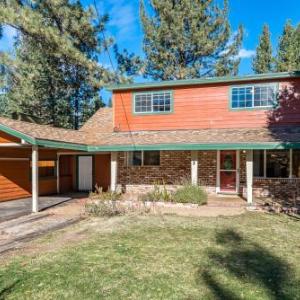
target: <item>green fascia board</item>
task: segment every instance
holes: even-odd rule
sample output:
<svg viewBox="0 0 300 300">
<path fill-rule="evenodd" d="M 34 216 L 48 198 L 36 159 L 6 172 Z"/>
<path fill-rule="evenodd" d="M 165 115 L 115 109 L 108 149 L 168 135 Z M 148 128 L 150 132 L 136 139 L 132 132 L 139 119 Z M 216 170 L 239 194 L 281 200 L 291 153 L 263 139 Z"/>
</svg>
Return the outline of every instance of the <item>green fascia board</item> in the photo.
<svg viewBox="0 0 300 300">
<path fill-rule="evenodd" d="M 36 145 L 36 139 L 21 132 L 17 130 L 11 128 L 5 125 L 1 124 L 0 125 L 0 131 L 2 131 L 17 138 L 22 139 L 28 143 L 34 145 Z"/>
<path fill-rule="evenodd" d="M 153 150 L 207 150 L 245 150 L 282 149 L 300 149 L 300 143 L 284 143 L 270 142 L 268 143 L 219 143 L 197 144 L 168 144 L 146 145 L 123 145 L 101 146 L 88 146 L 88 152 L 115 151 L 130 151 Z"/>
<path fill-rule="evenodd" d="M 36 139 L 36 145 L 45 147 L 50 148 L 64 149 L 71 150 L 82 151 L 86 152 L 88 151 L 88 147 L 87 145 L 71 143 L 57 141 L 47 140 L 38 139 L 37 141 Z"/>
<path fill-rule="evenodd" d="M 108 91 L 127 90 L 134 90 L 154 88 L 167 87 L 181 86 L 190 85 L 200 85 L 220 83 L 243 82 L 254 80 L 258 81 L 261 80 L 271 80 L 275 79 L 296 78 L 300 77 L 300 71 L 295 71 L 293 72 L 286 72 L 270 73 L 250 75 L 240 76 L 211 77 L 199 79 L 181 80 L 174 80 L 155 82 L 136 83 L 128 84 L 120 84 L 110 85 L 105 87 Z"/>
</svg>

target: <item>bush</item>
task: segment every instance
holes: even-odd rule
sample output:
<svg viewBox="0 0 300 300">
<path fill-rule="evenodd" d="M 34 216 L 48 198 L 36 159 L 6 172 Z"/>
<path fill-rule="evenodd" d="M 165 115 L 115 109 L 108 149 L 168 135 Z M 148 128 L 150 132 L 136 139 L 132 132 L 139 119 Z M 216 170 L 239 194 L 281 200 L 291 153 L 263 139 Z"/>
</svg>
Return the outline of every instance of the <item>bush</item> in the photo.
<svg viewBox="0 0 300 300">
<path fill-rule="evenodd" d="M 180 188 L 173 194 L 172 199 L 174 202 L 181 203 L 192 203 L 200 205 L 206 204 L 207 202 L 207 193 L 200 187 L 195 185 L 189 184 L 185 184 L 184 186 Z"/>
<path fill-rule="evenodd" d="M 172 201 L 172 195 L 166 188 L 164 184 L 162 188 L 162 190 L 158 185 L 154 185 L 154 186 L 153 190 L 145 194 L 140 195 L 139 198 L 140 201 L 158 202 L 159 201 L 164 202 L 168 202 Z"/>
<path fill-rule="evenodd" d="M 93 216 L 104 217 L 111 217 L 113 216 L 122 215 L 126 213 L 126 209 L 115 201 L 103 201 L 99 201 L 93 202 L 86 204 L 85 208 L 87 213 Z"/>
<path fill-rule="evenodd" d="M 121 193 L 116 192 L 108 190 L 107 192 L 103 192 L 103 189 L 100 187 L 96 186 L 95 188 L 95 192 L 91 192 L 89 196 L 89 198 L 93 200 L 110 201 L 115 201 L 120 199 L 122 195 L 121 194 Z"/>
</svg>

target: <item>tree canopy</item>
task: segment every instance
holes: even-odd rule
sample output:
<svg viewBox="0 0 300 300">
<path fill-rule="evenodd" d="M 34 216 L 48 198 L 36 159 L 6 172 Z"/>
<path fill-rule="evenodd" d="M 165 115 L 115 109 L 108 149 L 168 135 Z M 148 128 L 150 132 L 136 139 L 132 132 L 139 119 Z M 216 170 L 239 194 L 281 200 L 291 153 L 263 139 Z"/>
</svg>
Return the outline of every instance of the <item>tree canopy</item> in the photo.
<svg viewBox="0 0 300 300">
<path fill-rule="evenodd" d="M 243 32 L 241 25 L 235 33 L 232 32 L 228 19 L 228 4 L 226 0 L 221 7 L 212 0 L 152 0 L 150 4 L 151 13 L 147 11 L 143 1 L 140 2 L 140 15 L 144 33 L 143 47 L 145 55 L 145 59 L 133 55 L 129 55 L 126 51 L 117 56 L 120 69 L 130 74 L 134 74 L 139 73 L 155 80 L 164 80 L 181 79 L 201 77 L 211 75 L 237 75 L 239 63 L 238 53 L 242 42 Z"/>
</svg>

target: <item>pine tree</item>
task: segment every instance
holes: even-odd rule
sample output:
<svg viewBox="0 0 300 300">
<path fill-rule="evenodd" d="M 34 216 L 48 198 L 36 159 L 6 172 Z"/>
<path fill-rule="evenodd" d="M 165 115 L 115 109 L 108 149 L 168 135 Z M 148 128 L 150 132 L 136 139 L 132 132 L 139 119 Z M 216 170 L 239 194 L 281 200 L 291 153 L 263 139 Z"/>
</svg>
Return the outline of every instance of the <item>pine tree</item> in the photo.
<svg viewBox="0 0 300 300">
<path fill-rule="evenodd" d="M 266 23 L 263 27 L 263 30 L 261 35 L 259 39 L 259 44 L 257 48 L 256 49 L 256 54 L 253 60 L 252 67 L 254 72 L 258 74 L 272 72 L 273 68 L 273 64 L 272 47 L 270 39 L 270 34 L 269 27 Z"/>
<path fill-rule="evenodd" d="M 58 0 L 54 1 L 45 0 L 37 1 L 6 1 L 5 5 L 0 3 L 0 22 L 11 25 L 19 30 L 20 34 L 16 47 L 16 54 L 14 59 L 2 56 L 2 63 L 7 67 L 9 76 L 8 105 L 10 113 L 25 113 L 42 118 L 43 122 L 57 126 L 78 128 L 83 121 L 94 112 L 95 108 L 100 105 L 99 90 L 103 84 L 115 79 L 115 75 L 97 63 L 97 55 L 99 55 L 104 43 L 108 44 L 111 42 L 102 39 L 101 31 L 103 31 L 107 16 L 97 23 L 92 8 L 85 10 L 79 1 Z M 26 18 L 26 14 L 33 17 L 37 19 Z"/>
<path fill-rule="evenodd" d="M 300 23 L 296 26 L 295 33 L 294 32 L 295 38 L 294 37 L 295 42 L 295 70 L 300 70 Z"/>
<path fill-rule="evenodd" d="M 146 77 L 156 80 L 166 80 L 196 78 L 198 77 L 218 75 L 233 75 L 237 74 L 239 62 L 237 55 L 241 45 L 243 33 L 242 27 L 239 28 L 238 33 L 233 36 L 228 19 L 228 2 L 225 0 L 223 7 L 219 6 L 212 0 L 152 0 L 150 3 L 151 13 L 147 13 L 143 0 L 140 4 L 140 13 L 144 34 L 143 48 L 145 53 L 145 61 L 139 57 L 130 55 L 125 51 L 117 56 L 120 70 L 125 70 L 127 74 L 142 74 Z"/>
<path fill-rule="evenodd" d="M 279 44 L 278 49 L 276 63 L 276 70 L 279 72 L 289 71 L 296 70 L 297 68 L 296 48 L 295 37 L 295 30 L 289 21 L 286 22 L 283 32 L 279 40 Z"/>
</svg>

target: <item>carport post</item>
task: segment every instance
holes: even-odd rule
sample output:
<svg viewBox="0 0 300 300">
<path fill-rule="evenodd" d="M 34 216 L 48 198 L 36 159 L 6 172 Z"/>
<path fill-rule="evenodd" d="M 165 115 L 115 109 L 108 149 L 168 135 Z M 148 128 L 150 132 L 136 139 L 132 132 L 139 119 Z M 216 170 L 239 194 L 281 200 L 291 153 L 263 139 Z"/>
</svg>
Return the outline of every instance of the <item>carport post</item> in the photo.
<svg viewBox="0 0 300 300">
<path fill-rule="evenodd" d="M 246 178 L 247 196 L 247 202 L 250 207 L 253 203 L 253 150 L 247 150 L 246 155 Z"/>
<path fill-rule="evenodd" d="M 111 152 L 111 191 L 115 192 L 117 189 L 117 162 L 118 152 Z"/>
<path fill-rule="evenodd" d="M 39 183 L 38 160 L 39 162 L 38 153 L 38 146 L 32 146 L 32 212 L 36 213 L 39 209 L 38 208 L 39 188 Z"/>
</svg>

